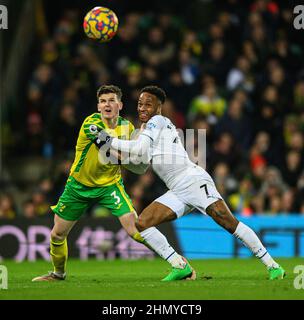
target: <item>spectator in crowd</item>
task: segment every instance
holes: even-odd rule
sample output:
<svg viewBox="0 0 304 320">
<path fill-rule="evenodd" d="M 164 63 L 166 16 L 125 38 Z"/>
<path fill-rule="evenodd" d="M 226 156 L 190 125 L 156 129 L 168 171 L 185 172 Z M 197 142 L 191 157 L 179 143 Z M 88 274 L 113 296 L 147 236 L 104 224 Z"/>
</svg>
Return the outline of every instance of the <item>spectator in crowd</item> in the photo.
<svg viewBox="0 0 304 320">
<path fill-rule="evenodd" d="M 164 87 L 166 90 L 168 97 L 170 97 L 175 103 L 177 107 L 177 109 L 185 115 L 188 113 L 189 97 L 192 96 L 192 92 L 196 91 L 193 85 L 191 86 L 185 84 L 179 68 L 176 68 L 169 73 L 168 78 L 164 80 Z"/>
<path fill-rule="evenodd" d="M 260 155 L 257 155 L 251 159 L 250 162 L 250 168 L 252 175 L 252 181 L 256 190 L 261 190 L 262 185 L 264 181 L 267 168 L 267 163 L 264 157 Z"/>
<path fill-rule="evenodd" d="M 37 112 L 32 112 L 28 114 L 26 131 L 25 135 L 27 139 L 27 144 L 26 149 L 24 145 L 25 154 L 26 153 L 32 155 L 41 155 L 43 150 L 44 142 L 43 121 L 41 115 Z"/>
<path fill-rule="evenodd" d="M 198 58 L 201 56 L 203 49 L 202 43 L 201 42 L 198 38 L 198 34 L 194 31 L 192 30 L 188 30 L 184 33 L 183 38 L 181 44 L 181 49 L 189 52 L 193 57 Z"/>
<path fill-rule="evenodd" d="M 217 84 L 222 85 L 224 84 L 227 77 L 230 62 L 228 53 L 226 51 L 225 43 L 219 40 L 217 40 L 210 44 L 208 55 L 205 62 L 202 64 L 202 68 L 203 72 L 209 74 L 213 76 Z"/>
<path fill-rule="evenodd" d="M 301 160 L 301 155 L 298 151 L 292 150 L 291 150 L 286 154 L 284 167 L 281 169 L 284 181 L 291 187 L 294 188 L 297 186 L 298 179 L 304 168 L 303 163 Z"/>
<path fill-rule="evenodd" d="M 178 54 L 179 56 L 179 63 L 180 71 L 182 78 L 183 82 L 187 85 L 191 85 L 195 83 L 199 75 L 199 66 L 197 60 L 192 57 L 191 54 L 189 50 L 181 49 Z"/>
<path fill-rule="evenodd" d="M 250 67 L 251 69 L 250 61 L 244 56 L 239 56 L 236 62 L 236 66 L 229 71 L 227 78 L 227 86 L 226 84 L 227 89 L 232 91 L 238 87 L 242 87 L 244 89 L 249 92 L 253 91 L 253 80 L 250 73 Z"/>
<path fill-rule="evenodd" d="M 257 193 L 254 196 L 253 194 L 250 204 L 250 208 L 249 215 L 251 214 L 255 214 L 257 215 L 265 213 L 265 203 L 264 198 L 261 194 Z"/>
<path fill-rule="evenodd" d="M 303 114 L 304 110 L 304 79 L 300 79 L 296 84 L 294 88 L 294 111 L 298 113 L 299 114 Z"/>
<path fill-rule="evenodd" d="M 140 16 L 134 13 L 126 16 L 125 22 L 121 24 L 118 29 L 118 33 L 112 41 L 112 46 L 111 55 L 109 56 L 110 66 L 117 72 L 123 72 L 129 64 L 135 61 L 138 61 L 138 47 L 140 43 L 138 37 Z"/>
<path fill-rule="evenodd" d="M 287 213 L 294 213 L 298 211 L 299 210 L 298 205 L 298 203 L 295 198 L 295 194 L 294 190 L 290 189 L 287 189 L 283 194 L 281 200 L 281 211 L 286 214 Z"/>
<path fill-rule="evenodd" d="M 182 113 L 178 111 L 173 101 L 169 98 L 170 99 L 166 99 L 166 101 L 162 108 L 162 115 L 169 118 L 176 127 L 180 129 L 184 129 L 186 125 L 186 121 L 185 117 Z"/>
<path fill-rule="evenodd" d="M 38 216 L 42 216 L 48 213 L 49 211 L 50 204 L 47 201 L 45 193 L 42 190 L 38 189 L 32 193 L 32 195 L 31 199 L 35 209 L 35 214 Z"/>
<path fill-rule="evenodd" d="M 228 202 L 233 212 L 241 214 L 243 213 L 246 214 L 250 214 L 251 210 L 250 205 L 252 200 L 253 194 L 253 187 L 251 179 L 248 177 L 244 177 L 240 182 L 239 188 L 237 192 L 232 194 L 228 197 Z"/>
<path fill-rule="evenodd" d="M 11 219 L 15 218 L 17 214 L 16 211 L 16 205 L 14 201 L 13 196 L 9 194 L 1 194 L 0 197 L 0 218 L 5 219 Z"/>
<path fill-rule="evenodd" d="M 223 197 L 227 198 L 228 195 L 237 190 L 238 186 L 238 183 L 235 178 L 231 175 L 230 170 L 226 163 L 224 162 L 219 162 L 215 167 L 213 173 L 213 177 L 218 190 Z"/>
<path fill-rule="evenodd" d="M 231 133 L 229 132 L 224 132 L 219 135 L 218 139 L 214 142 L 214 147 L 207 162 L 210 167 L 209 170 L 213 170 L 214 166 L 221 162 L 225 162 L 228 166 L 230 170 L 234 173 L 240 168 L 240 164 L 242 161 L 242 155 Z"/>
<path fill-rule="evenodd" d="M 272 215 L 274 215 L 278 213 L 281 213 L 282 209 L 282 205 L 281 196 L 277 194 L 275 194 L 268 198 L 269 203 L 269 207 L 265 210 L 267 214 Z"/>
<path fill-rule="evenodd" d="M 250 64 L 253 70 L 256 70 L 259 66 L 259 60 L 254 46 L 252 41 L 249 40 L 245 40 L 242 44 L 242 53 L 245 58 L 246 56 L 246 58 Z M 254 80 L 252 78 L 252 80 L 254 84 Z"/>
<path fill-rule="evenodd" d="M 52 144 L 54 148 L 54 152 L 59 155 L 65 152 L 69 152 L 74 150 L 76 139 L 77 138 L 80 125 L 76 112 L 75 107 L 73 104 L 66 103 L 59 108 L 57 116 L 53 120 L 51 126 L 52 126 L 51 131 L 54 132 L 52 139 Z"/>
<path fill-rule="evenodd" d="M 280 171 L 275 167 L 269 167 L 266 171 L 265 179 L 261 187 L 261 193 L 264 197 L 265 201 L 265 209 L 273 213 L 277 213 L 282 210 L 281 209 L 281 198 L 283 194 L 287 189 L 287 187 L 282 178 Z"/>
<path fill-rule="evenodd" d="M 193 99 L 190 104 L 190 108 L 188 117 L 191 122 L 196 116 L 206 116 L 210 122 L 214 124 L 217 123 L 218 119 L 222 117 L 225 111 L 226 107 L 226 102 L 224 98 L 218 95 L 217 88 L 214 82 L 209 81 L 202 84 L 202 89 L 201 94 Z"/>
<path fill-rule="evenodd" d="M 258 158 L 262 158 L 268 166 L 269 165 L 273 165 L 274 163 L 274 158 L 276 155 L 274 152 L 273 148 L 272 148 L 270 135 L 266 132 L 260 131 L 256 136 L 252 145 L 250 151 L 249 155 L 251 163 L 254 163 Z"/>
<path fill-rule="evenodd" d="M 223 117 L 217 122 L 215 129 L 217 135 L 223 132 L 230 132 L 232 135 L 235 141 L 244 151 L 247 150 L 250 145 L 252 136 L 252 131 L 250 118 L 245 114 L 244 107 L 242 103 L 239 99 L 231 99 L 227 110 Z"/>
<path fill-rule="evenodd" d="M 22 206 L 22 212 L 24 217 L 28 219 L 32 219 L 36 217 L 37 217 L 37 212 L 36 214 L 35 206 L 32 200 L 28 200 L 24 202 Z"/>
<path fill-rule="evenodd" d="M 148 32 L 148 37 L 147 41 L 140 46 L 139 51 L 140 57 L 144 64 L 146 64 L 155 68 L 162 72 L 166 70 L 174 54 L 175 49 L 175 45 L 173 42 L 166 40 L 161 28 L 157 26 L 153 26 Z"/>
</svg>

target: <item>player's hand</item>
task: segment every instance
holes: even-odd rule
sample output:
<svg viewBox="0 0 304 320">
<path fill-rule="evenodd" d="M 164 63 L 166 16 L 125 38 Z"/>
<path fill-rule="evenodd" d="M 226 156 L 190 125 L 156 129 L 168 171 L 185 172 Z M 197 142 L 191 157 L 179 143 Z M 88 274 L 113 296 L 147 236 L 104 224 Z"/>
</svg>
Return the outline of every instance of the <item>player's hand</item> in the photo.
<svg viewBox="0 0 304 320">
<path fill-rule="evenodd" d="M 113 137 L 111 136 L 105 131 L 101 129 L 102 130 L 99 130 L 98 134 L 94 141 L 94 143 L 99 149 L 104 146 L 110 147 L 113 139 Z"/>
</svg>

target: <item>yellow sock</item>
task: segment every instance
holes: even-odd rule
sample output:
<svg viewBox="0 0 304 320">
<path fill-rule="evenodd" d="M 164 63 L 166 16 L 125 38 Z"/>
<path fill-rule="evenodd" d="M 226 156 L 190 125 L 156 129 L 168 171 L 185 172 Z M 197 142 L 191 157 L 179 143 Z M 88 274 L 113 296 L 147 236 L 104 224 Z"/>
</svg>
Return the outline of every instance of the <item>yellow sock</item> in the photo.
<svg viewBox="0 0 304 320">
<path fill-rule="evenodd" d="M 144 244 L 145 241 L 139 232 L 137 232 L 132 236 L 135 241 L 139 242 Z"/>
<path fill-rule="evenodd" d="M 61 242 L 55 241 L 51 239 L 50 242 L 50 252 L 52 263 L 54 267 L 54 272 L 63 273 L 65 273 L 66 269 L 66 265 L 68 254 L 68 250 L 67 241 L 66 239 Z"/>
<path fill-rule="evenodd" d="M 136 232 L 132 237 L 134 240 L 140 243 L 141 243 L 146 246 L 146 247 L 154 252 L 156 251 L 146 242 L 146 241 L 141 235 L 139 232 Z"/>
</svg>

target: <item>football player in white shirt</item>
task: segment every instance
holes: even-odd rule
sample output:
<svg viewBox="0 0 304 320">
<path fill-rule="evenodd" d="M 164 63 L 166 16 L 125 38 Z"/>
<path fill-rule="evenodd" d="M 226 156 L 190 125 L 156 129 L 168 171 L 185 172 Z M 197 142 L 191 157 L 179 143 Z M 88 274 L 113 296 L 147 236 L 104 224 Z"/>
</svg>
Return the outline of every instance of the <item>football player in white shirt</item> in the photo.
<svg viewBox="0 0 304 320">
<path fill-rule="evenodd" d="M 158 225 L 163 222 L 176 219 L 195 209 L 211 217 L 226 230 L 242 241 L 244 245 L 250 249 L 256 257 L 260 259 L 268 269 L 270 279 L 283 279 L 285 275 L 284 269 L 274 261 L 253 230 L 243 223 L 236 219 L 217 190 L 212 178 L 205 170 L 192 162 L 189 158 L 181 142 L 175 127 L 169 119 L 161 115 L 161 110 L 166 98 L 165 92 L 157 86 L 147 86 L 141 90 L 138 102 L 138 113 L 140 121 L 144 124 L 144 128 L 136 140 L 122 140 L 109 136 L 106 132 L 102 131 L 97 135 L 96 144 L 105 149 L 109 147 L 118 151 L 127 152 L 132 156 L 149 155 L 154 172 L 164 181 L 169 191 L 154 201 L 139 215 L 136 225 L 142 237 L 151 241 L 151 236 L 148 231 L 150 227 Z M 167 280 L 173 280 L 176 272 L 173 267 L 172 272 L 167 276 Z"/>
</svg>

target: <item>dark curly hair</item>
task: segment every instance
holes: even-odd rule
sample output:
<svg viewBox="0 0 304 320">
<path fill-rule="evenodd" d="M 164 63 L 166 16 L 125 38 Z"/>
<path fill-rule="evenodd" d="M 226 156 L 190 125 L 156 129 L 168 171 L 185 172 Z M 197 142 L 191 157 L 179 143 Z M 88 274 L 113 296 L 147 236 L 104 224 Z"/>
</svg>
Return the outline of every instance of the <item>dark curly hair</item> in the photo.
<svg viewBox="0 0 304 320">
<path fill-rule="evenodd" d="M 159 99 L 162 104 L 165 102 L 166 98 L 166 94 L 164 90 L 157 86 L 151 85 L 152 86 L 147 86 L 141 89 L 140 94 L 144 93 L 145 92 L 149 93 L 155 96 Z"/>
</svg>

